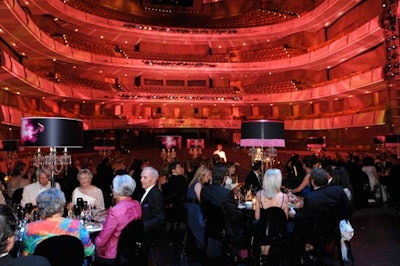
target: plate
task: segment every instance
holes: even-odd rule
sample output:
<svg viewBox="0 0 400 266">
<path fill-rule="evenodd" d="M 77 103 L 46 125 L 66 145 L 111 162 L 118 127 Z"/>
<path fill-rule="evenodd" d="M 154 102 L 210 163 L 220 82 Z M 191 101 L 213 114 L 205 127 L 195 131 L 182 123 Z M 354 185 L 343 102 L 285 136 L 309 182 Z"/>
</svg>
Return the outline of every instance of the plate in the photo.
<svg viewBox="0 0 400 266">
<path fill-rule="evenodd" d="M 103 225 L 98 223 L 93 223 L 95 224 L 91 224 L 85 225 L 86 230 L 90 233 L 97 232 L 101 231 L 103 227 Z"/>
</svg>

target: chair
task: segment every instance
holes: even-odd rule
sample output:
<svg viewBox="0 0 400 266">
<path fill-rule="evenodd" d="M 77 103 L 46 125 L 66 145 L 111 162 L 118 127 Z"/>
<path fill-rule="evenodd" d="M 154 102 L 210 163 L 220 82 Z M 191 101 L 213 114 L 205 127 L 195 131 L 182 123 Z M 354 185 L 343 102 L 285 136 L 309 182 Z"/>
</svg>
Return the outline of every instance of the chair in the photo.
<svg viewBox="0 0 400 266">
<path fill-rule="evenodd" d="M 52 266 L 82 266 L 84 259 L 84 248 L 82 242 L 77 237 L 69 235 L 60 235 L 58 236 L 54 236 L 44 240 L 38 244 L 34 251 L 34 255 L 39 255 L 47 258 Z"/>
<path fill-rule="evenodd" d="M 23 192 L 23 188 L 19 188 L 15 190 L 12 195 L 12 204 L 20 204 L 22 198 Z"/>
<path fill-rule="evenodd" d="M 257 225 L 257 233 L 256 237 L 257 249 L 256 253 L 258 253 L 258 250 L 261 245 L 270 245 L 270 248 L 268 258 L 269 263 L 275 262 L 271 265 L 285 265 L 287 262 L 286 253 L 287 255 L 287 242 L 288 238 L 287 219 L 285 212 L 279 207 L 271 207 L 261 211 L 260 219 Z"/>
<path fill-rule="evenodd" d="M 312 225 L 314 231 L 314 235 L 317 236 L 313 240 L 314 249 L 317 265 L 336 264 L 344 265 L 343 264 L 341 253 L 340 239 L 341 239 L 339 227 L 340 217 L 340 206 L 336 204 L 331 204 L 315 214 L 315 218 Z"/>
<path fill-rule="evenodd" d="M 207 252 L 211 250 L 216 251 L 215 247 L 209 248 L 210 241 L 217 241 L 220 245 L 220 252 L 219 257 L 224 261 L 232 261 L 236 255 L 235 252 L 235 248 L 230 240 L 229 240 L 226 228 L 225 214 L 223 208 L 218 204 L 211 202 L 202 202 L 202 205 L 201 205 L 205 221 L 205 225 L 204 248 L 204 255 L 206 258 L 209 257 L 217 256 L 217 254 L 212 255 Z"/>
<path fill-rule="evenodd" d="M 145 261 L 145 257 L 142 250 L 143 236 L 144 229 L 143 226 L 143 219 L 136 219 L 127 224 L 122 231 L 119 237 L 117 247 L 117 253 L 115 261 L 115 265 L 122 265 L 139 266 L 146 265 Z"/>
</svg>

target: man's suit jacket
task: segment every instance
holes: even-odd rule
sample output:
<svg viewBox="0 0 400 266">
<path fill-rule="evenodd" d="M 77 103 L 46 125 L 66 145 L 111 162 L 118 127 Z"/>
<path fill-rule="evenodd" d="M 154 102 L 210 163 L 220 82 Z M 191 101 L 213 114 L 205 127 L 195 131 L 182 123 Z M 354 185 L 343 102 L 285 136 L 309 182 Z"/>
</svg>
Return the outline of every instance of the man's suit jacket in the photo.
<svg viewBox="0 0 400 266">
<path fill-rule="evenodd" d="M 162 229 L 163 225 L 164 227 L 165 218 L 164 199 L 162 194 L 155 185 L 149 192 L 144 199 L 141 204 L 142 208 L 142 217 L 144 225 L 144 230 L 145 234 L 150 232 L 150 234 Z"/>
<path fill-rule="evenodd" d="M 24 257 L 14 258 L 9 255 L 3 256 L 5 257 L 0 258 L 0 265 L 5 266 L 50 266 L 50 262 L 45 258 L 41 256 L 33 255 L 28 256 Z"/>
<path fill-rule="evenodd" d="M 250 171 L 245 180 L 245 188 L 248 189 L 253 188 L 251 189 L 260 190 L 262 187 L 262 182 L 260 182 L 260 180 L 257 174 L 253 171 Z"/>
<path fill-rule="evenodd" d="M 225 229 L 228 237 L 235 241 L 239 241 L 236 238 L 241 236 L 243 223 L 241 211 L 238 209 L 237 204 L 234 198 L 233 193 L 231 190 L 225 188 L 218 184 L 212 184 L 210 185 L 206 185 L 202 188 L 200 196 L 200 201 L 203 206 L 210 202 L 221 206 L 225 217 Z"/>
<path fill-rule="evenodd" d="M 324 186 L 313 191 L 304 197 L 304 206 L 296 215 L 295 220 L 296 226 L 296 230 L 304 239 L 307 243 L 314 242 L 322 237 L 336 234 L 338 229 L 339 221 L 343 219 L 349 219 L 353 211 L 353 207 L 348 199 L 341 186 Z"/>
</svg>

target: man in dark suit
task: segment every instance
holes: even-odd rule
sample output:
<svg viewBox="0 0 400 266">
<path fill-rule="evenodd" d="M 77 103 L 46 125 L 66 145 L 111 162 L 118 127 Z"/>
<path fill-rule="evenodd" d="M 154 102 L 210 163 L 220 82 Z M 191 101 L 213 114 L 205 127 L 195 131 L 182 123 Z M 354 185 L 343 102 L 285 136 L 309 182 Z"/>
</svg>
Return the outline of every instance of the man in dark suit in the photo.
<svg viewBox="0 0 400 266">
<path fill-rule="evenodd" d="M 305 245 L 301 248 L 314 251 L 317 259 L 317 265 L 331 265 L 332 261 L 337 260 L 337 254 L 333 254 L 335 249 L 329 249 L 328 247 L 336 246 L 340 250 L 339 240 L 340 242 L 339 222 L 343 219 L 349 219 L 353 211 L 353 208 L 341 186 L 328 186 L 328 174 L 323 168 L 313 168 L 311 171 L 310 182 L 314 189 L 311 193 L 304 197 L 304 207 L 295 216 L 295 220 L 296 232 Z"/>
<path fill-rule="evenodd" d="M 212 170 L 212 183 L 203 187 L 200 196 L 201 207 L 206 221 L 206 233 L 209 226 L 213 227 L 213 224 L 207 224 L 207 220 L 212 220 L 212 217 L 208 217 L 208 215 L 212 215 L 206 210 L 210 205 L 217 206 L 222 213 L 222 217 L 217 217 L 218 221 L 223 221 L 223 228 L 225 235 L 225 237 L 231 246 L 231 252 L 235 257 L 238 250 L 238 246 L 242 231 L 242 226 L 243 224 L 241 211 L 237 208 L 237 204 L 235 201 L 234 196 L 232 191 L 223 187 L 227 173 L 227 168 L 225 164 L 216 164 Z"/>
<path fill-rule="evenodd" d="M 173 226 L 176 221 L 179 228 L 179 222 L 182 222 L 186 220 L 185 209 L 185 205 L 187 189 L 188 185 L 184 173 L 184 169 L 179 162 L 174 162 L 169 165 L 169 178 L 166 183 L 162 185 L 162 192 L 164 196 L 165 203 L 167 214 L 167 219 L 174 224 L 171 225 L 171 231 L 173 230 Z"/>
<path fill-rule="evenodd" d="M 245 187 L 248 191 L 250 189 L 257 190 L 255 191 L 261 190 L 262 186 L 261 167 L 262 162 L 260 161 L 255 161 L 252 165 L 252 171 L 250 171 L 245 180 Z"/>
<path fill-rule="evenodd" d="M 145 190 L 144 194 L 141 199 L 142 213 L 142 217 L 144 225 L 144 241 L 143 246 L 145 254 L 148 259 L 148 265 L 157 265 L 157 260 L 155 251 L 156 241 L 157 237 L 164 227 L 165 218 L 164 201 L 162 193 L 158 189 L 156 185 L 158 180 L 158 171 L 154 168 L 150 166 L 142 168 L 141 177 L 141 182 L 142 186 Z"/>
</svg>

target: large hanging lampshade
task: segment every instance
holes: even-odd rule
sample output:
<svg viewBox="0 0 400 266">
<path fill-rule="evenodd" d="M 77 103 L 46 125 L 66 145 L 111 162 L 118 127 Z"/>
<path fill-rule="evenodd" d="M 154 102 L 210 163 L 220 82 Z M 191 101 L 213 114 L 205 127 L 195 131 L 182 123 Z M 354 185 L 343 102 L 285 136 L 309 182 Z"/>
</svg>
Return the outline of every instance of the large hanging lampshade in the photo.
<svg viewBox="0 0 400 266">
<path fill-rule="evenodd" d="M 242 121 L 241 128 L 241 136 L 240 145 L 244 147 L 285 147 L 284 130 L 284 125 L 283 121 L 277 120 L 248 120 L 246 121 Z"/>
<path fill-rule="evenodd" d="M 26 117 L 21 119 L 21 145 L 29 147 L 58 147 L 79 148 L 83 146 L 83 120 L 58 117 Z"/>
</svg>

